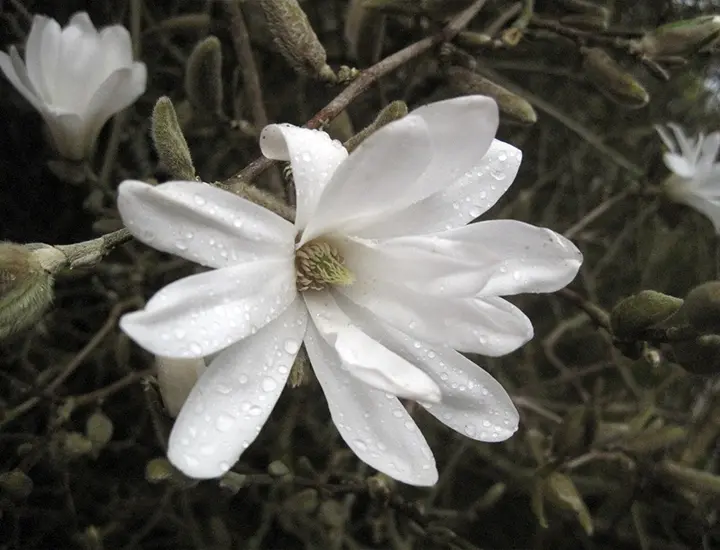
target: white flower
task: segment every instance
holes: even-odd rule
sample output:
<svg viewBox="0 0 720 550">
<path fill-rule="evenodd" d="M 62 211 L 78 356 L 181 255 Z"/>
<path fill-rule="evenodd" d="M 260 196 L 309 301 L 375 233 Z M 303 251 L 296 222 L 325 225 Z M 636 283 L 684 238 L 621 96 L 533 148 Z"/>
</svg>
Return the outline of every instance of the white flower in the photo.
<svg viewBox="0 0 720 550">
<path fill-rule="evenodd" d="M 177 416 L 200 375 L 204 372 L 206 366 L 204 358 L 177 358 L 156 356 L 156 367 L 159 390 L 164 404 L 168 414 L 173 417 Z"/>
<path fill-rule="evenodd" d="M 709 218 L 715 227 L 716 233 L 720 234 L 720 163 L 716 162 L 720 141 L 720 132 L 713 132 L 706 136 L 701 134 L 694 139 L 689 138 L 677 124 L 671 124 L 667 127 L 672 131 L 672 135 L 663 127 L 655 127 L 669 151 L 664 154 L 664 163 L 674 173 L 665 183 L 666 191 L 671 199 L 694 208 Z"/>
<path fill-rule="evenodd" d="M 80 160 L 89 152 L 105 122 L 114 114 L 130 105 L 146 90 L 146 66 L 140 62 L 133 62 L 131 41 L 128 31 L 121 25 L 109 26 L 98 32 L 85 12 L 79 12 L 72 16 L 68 25 L 62 29 L 56 20 L 36 14 L 26 44 L 24 64 L 15 47 L 10 47 L 9 55 L 0 51 L 0 69 L 15 87 L 40 113 L 48 126 L 58 152 L 67 159 Z"/>
<path fill-rule="evenodd" d="M 465 225 L 495 203 L 514 180 L 522 156 L 515 147 L 493 139 L 498 123 L 497 105 L 490 98 L 470 96 L 427 105 L 377 131 L 350 155 L 323 132 L 286 125 L 270 125 L 261 132 L 261 149 L 268 158 L 290 161 L 297 193 L 297 213 L 294 225 L 263 208 L 217 188 L 202 183 L 178 181 L 152 186 L 134 180 L 121 183 L 118 206 L 129 231 L 147 244 L 215 269 L 177 281 L 158 292 L 142 311 L 124 315 L 120 326 L 139 344 L 157 355 L 200 358 L 221 350 L 191 392 L 176 421 L 169 442 L 169 459 L 182 471 L 195 478 L 217 477 L 225 473 L 256 437 L 281 393 L 303 341 L 338 431 L 357 456 L 375 468 L 407 484 L 430 485 L 438 479 L 432 451 L 398 397 L 417 400 L 444 424 L 478 441 L 503 441 L 517 431 L 518 413 L 506 392 L 490 375 L 455 350 L 497 356 L 513 351 L 532 337 L 532 324 L 519 309 L 497 296 L 557 290 L 572 281 L 582 261 L 579 251 L 567 240 L 549 230 L 514 221 L 500 220 Z"/>
</svg>

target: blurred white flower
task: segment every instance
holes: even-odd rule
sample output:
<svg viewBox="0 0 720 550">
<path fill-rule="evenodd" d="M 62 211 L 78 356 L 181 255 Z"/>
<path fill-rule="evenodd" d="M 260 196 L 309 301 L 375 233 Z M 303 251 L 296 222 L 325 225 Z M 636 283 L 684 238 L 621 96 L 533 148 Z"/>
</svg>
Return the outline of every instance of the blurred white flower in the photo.
<svg viewBox="0 0 720 550">
<path fill-rule="evenodd" d="M 146 68 L 143 62 L 133 62 L 131 41 L 128 31 L 121 25 L 109 26 L 98 32 L 85 12 L 77 12 L 64 29 L 53 19 L 35 14 L 25 49 L 25 63 L 20 57 L 15 47 L 11 47 L 8 54 L 0 51 L 0 69 L 17 90 L 37 109 L 44 119 L 59 153 L 67 159 L 80 160 L 89 152 L 105 122 L 114 114 L 130 105 L 146 90 Z"/>
<path fill-rule="evenodd" d="M 664 155 L 664 163 L 674 173 L 665 182 L 665 189 L 669 197 L 674 201 L 688 205 L 708 217 L 714 225 L 716 233 L 720 234 L 720 163 L 716 162 L 720 143 L 720 132 L 713 132 L 706 136 L 701 133 L 695 138 L 689 138 L 677 124 L 669 124 L 667 128 L 656 126 L 657 131 L 668 150 Z"/>
<path fill-rule="evenodd" d="M 124 316 L 120 326 L 139 344 L 157 355 L 198 358 L 222 350 L 203 373 L 181 410 L 169 440 L 169 458 L 180 470 L 195 478 L 217 477 L 226 472 L 256 437 L 279 398 L 301 344 L 305 344 L 314 373 L 326 397 L 334 423 L 349 447 L 365 462 L 402 482 L 431 486 L 438 478 L 431 450 L 398 397 L 417 400 L 441 422 L 476 441 L 504 441 L 518 429 L 518 413 L 506 392 L 491 376 L 457 351 L 496 356 L 514 351 L 532 337 L 532 324 L 520 310 L 498 296 L 529 292 L 551 292 L 573 280 L 583 259 L 574 245 L 552 231 L 507 219 L 465 225 L 492 206 L 512 183 L 520 164 L 521 151 L 494 138 L 498 123 L 497 105 L 490 98 L 470 96 L 427 105 L 377 131 L 350 155 L 325 133 L 286 125 L 270 125 L 261 132 L 261 149 L 268 158 L 290 161 L 297 193 L 297 211 L 294 225 L 263 208 L 230 193 L 199 182 L 174 181 L 153 187 L 134 180 L 121 183 L 118 207 L 128 228 L 141 242 L 215 269 L 177 281 L 158 292 L 141 311 Z"/>
</svg>

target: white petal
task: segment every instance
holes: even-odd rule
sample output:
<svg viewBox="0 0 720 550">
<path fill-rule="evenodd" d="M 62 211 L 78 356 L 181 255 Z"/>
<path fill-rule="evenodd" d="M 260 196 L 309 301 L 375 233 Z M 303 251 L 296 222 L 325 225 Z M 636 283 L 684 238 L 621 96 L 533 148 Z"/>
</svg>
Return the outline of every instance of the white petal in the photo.
<svg viewBox="0 0 720 550">
<path fill-rule="evenodd" d="M 271 259 L 245 263 L 190 276 L 168 285 L 153 296 L 144 309 L 122 316 L 120 327 L 141 346 L 155 354 L 171 357 L 203 357 L 220 350 L 252 334 L 278 316 L 296 297 L 295 274 L 292 257 L 285 260 Z"/>
<path fill-rule="evenodd" d="M 293 256 L 295 230 L 291 224 L 268 210 L 228 192 L 203 183 L 175 181 L 153 186 L 137 181 L 130 180 L 119 184 L 118 205 L 123 221 L 136 238 L 156 249 L 175 254 L 195 262 L 211 267 L 222 267 L 261 258 L 280 258 Z"/>
<path fill-rule="evenodd" d="M 412 203 L 426 196 L 426 191 L 416 186 L 432 157 L 432 141 L 426 124 L 421 117 L 410 115 L 383 127 L 368 138 L 338 167 L 318 201 L 316 211 L 305 230 L 300 245 L 324 233 L 341 228 L 346 233 L 354 226 L 360 226 L 381 213 L 396 209 L 400 206 Z"/>
<path fill-rule="evenodd" d="M 207 366 L 203 358 L 182 359 L 156 356 L 156 366 L 159 389 L 167 412 L 172 418 L 177 416 L 196 382 Z"/>
<path fill-rule="evenodd" d="M 383 323 L 362 308 L 343 302 L 346 312 L 372 337 L 422 369 L 436 380 L 442 391 L 442 401 L 438 404 L 423 404 L 429 412 L 449 427 L 467 436 L 480 441 L 494 442 L 506 440 L 517 430 L 519 415 L 508 394 L 490 374 L 446 345 L 431 345 L 419 342 L 414 338 Z"/>
<path fill-rule="evenodd" d="M 316 376 L 325 394 L 333 421 L 343 439 L 359 458 L 377 470 L 405 483 L 422 486 L 429 486 L 436 483 L 438 476 L 432 452 L 413 420 L 396 397 L 374 389 L 350 376 L 343 368 L 340 358 L 319 333 L 311 321 L 307 329 L 305 344 Z"/>
<path fill-rule="evenodd" d="M 696 172 L 696 168 L 694 164 L 690 164 L 687 159 L 682 156 L 671 153 L 665 153 L 663 156 L 664 161 L 669 170 L 683 178 L 692 178 Z"/>
<path fill-rule="evenodd" d="M 99 34 L 100 44 L 101 51 L 103 55 L 103 63 L 108 73 L 116 69 L 129 67 L 133 64 L 132 43 L 130 34 L 126 28 L 121 25 L 113 25 L 103 29 Z"/>
<path fill-rule="evenodd" d="M 391 239 L 387 241 L 375 242 L 356 239 L 343 239 L 336 242 L 338 248 L 341 252 L 346 266 L 355 276 L 357 280 L 371 282 L 377 279 L 391 282 L 400 281 L 405 285 L 420 292 L 446 296 L 474 296 L 483 289 L 492 275 L 491 271 L 484 269 L 472 258 L 453 257 L 417 247 L 397 244 Z"/>
<path fill-rule="evenodd" d="M 43 116 L 54 142 L 56 149 L 61 156 L 71 160 L 81 160 L 85 155 L 87 151 L 86 146 L 86 125 L 84 120 L 79 115 L 72 113 L 68 113 L 51 107 Z"/>
<path fill-rule="evenodd" d="M 332 140 L 326 132 L 297 127 L 287 124 L 273 124 L 264 128 L 260 137 L 261 152 L 267 157 L 275 160 L 290 161 L 296 190 L 297 208 L 295 227 L 300 230 L 304 229 L 308 221 L 314 214 L 319 197 L 337 168 L 348 156 L 347 150 L 336 140 Z"/>
<path fill-rule="evenodd" d="M 67 26 L 76 28 L 81 32 L 89 34 L 93 34 L 97 33 L 97 30 L 93 24 L 87 12 L 79 11 L 74 14 L 70 19 Z"/>
<path fill-rule="evenodd" d="M 582 262 L 582 254 L 569 240 L 551 230 L 512 220 L 493 220 L 473 224 L 443 232 L 421 236 L 400 237 L 381 242 L 378 247 L 388 255 L 407 254 L 411 251 L 418 255 L 432 255 L 474 265 L 478 280 L 487 282 L 480 292 L 481 296 L 499 296 L 530 292 L 534 293 L 555 291 L 565 286 L 574 279 Z M 472 285 L 464 287 L 465 281 L 461 281 L 456 288 L 426 286 L 418 290 L 433 294 L 468 296 Z"/>
<path fill-rule="evenodd" d="M 463 226 L 484 213 L 495 204 L 511 185 L 515 178 L 521 163 L 522 155 L 520 150 L 511 145 L 495 139 L 487 153 L 460 177 L 444 189 L 400 211 L 376 221 L 371 225 L 358 231 L 358 235 L 365 238 L 384 238 L 442 231 Z"/>
<path fill-rule="evenodd" d="M 716 234 L 720 235 L 720 200 L 708 198 L 694 194 L 687 194 L 682 196 L 680 202 L 681 202 L 693 208 L 708 218 L 713 224 Z"/>
<path fill-rule="evenodd" d="M 305 292 L 304 296 L 310 315 L 311 321 L 325 340 L 337 353 L 343 368 L 351 375 L 374 388 L 401 397 L 432 402 L 439 402 L 440 394 L 437 385 L 426 375 L 414 366 L 374 341 L 357 328 L 338 307 L 331 295 L 327 292 Z"/>
<path fill-rule="evenodd" d="M 697 167 L 698 173 L 705 174 L 712 170 L 712 168 L 717 158 L 718 152 L 720 148 L 720 132 L 713 132 L 704 139 L 701 145 L 701 150 L 698 158 Z"/>
<path fill-rule="evenodd" d="M 97 138 L 103 126 L 111 116 L 129 106 L 145 91 L 147 76 L 147 71 L 144 63 L 137 62 L 130 67 L 118 69 L 109 75 L 106 80 L 102 82 L 90 99 L 89 103 L 83 108 L 82 112 L 87 125 L 86 134 L 86 149 L 89 150 Z"/>
<path fill-rule="evenodd" d="M 384 281 L 376 281 L 370 284 L 359 282 L 339 290 L 353 302 L 368 309 L 385 322 L 422 341 L 446 345 L 456 350 L 491 356 L 501 356 L 513 352 L 532 338 L 534 330 L 529 319 L 517 308 L 501 298 L 446 298 L 415 292 L 403 285 Z"/>
<path fill-rule="evenodd" d="M 43 53 L 43 42 L 45 33 L 53 34 L 52 29 L 48 29 L 49 26 L 56 27 L 58 36 L 60 31 L 59 25 L 53 20 L 47 17 L 40 15 L 34 15 L 32 26 L 26 42 L 25 58 L 28 77 L 35 90 L 45 103 L 48 103 L 50 96 L 45 82 L 46 76 L 43 69 L 44 64 Z M 51 58 L 46 61 L 52 61 Z"/>
<path fill-rule="evenodd" d="M 10 56 L 4 52 L 0 52 L 0 69 L 9 81 L 26 100 L 37 110 L 41 113 L 45 113 L 46 109 L 42 99 L 37 95 L 28 78 L 27 74 L 27 70 L 19 57 L 15 48 L 10 48 Z"/>
<path fill-rule="evenodd" d="M 284 387 L 305 333 L 307 314 L 301 300 L 296 300 L 282 315 L 252 336 L 230 347 L 215 358 L 193 389 L 174 426 L 169 440 L 168 459 L 188 476 L 201 479 L 219 477 L 229 470 L 246 448 L 254 441 L 273 409 Z"/>
</svg>

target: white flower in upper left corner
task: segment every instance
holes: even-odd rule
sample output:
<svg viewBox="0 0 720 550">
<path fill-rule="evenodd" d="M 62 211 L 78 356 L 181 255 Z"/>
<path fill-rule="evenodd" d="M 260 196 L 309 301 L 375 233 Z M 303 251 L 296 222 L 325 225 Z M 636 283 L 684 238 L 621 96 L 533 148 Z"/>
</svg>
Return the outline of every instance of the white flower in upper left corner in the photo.
<svg viewBox="0 0 720 550">
<path fill-rule="evenodd" d="M 53 19 L 35 14 L 25 49 L 25 63 L 20 57 L 15 47 L 11 47 L 8 54 L 0 51 L 0 69 L 19 92 L 41 114 L 47 125 L 58 152 L 65 158 L 79 160 L 85 157 L 94 143 L 102 127 L 111 116 L 132 104 L 145 91 L 147 74 L 145 63 L 133 61 L 131 40 L 128 31 L 121 25 L 109 26 L 98 32 L 86 12 L 77 12 L 64 29 Z"/>
<path fill-rule="evenodd" d="M 176 181 L 154 186 L 132 180 L 119 186 L 118 208 L 129 230 L 144 243 L 215 269 L 174 282 L 154 295 L 143 310 L 123 316 L 120 327 L 139 344 L 157 355 L 197 358 L 217 353 L 190 393 L 173 427 L 168 449 L 169 460 L 190 477 L 207 478 L 223 475 L 257 436 L 284 388 L 301 343 L 305 344 L 312 369 L 326 397 L 333 421 L 345 441 L 360 459 L 395 479 L 417 485 L 432 485 L 438 478 L 432 451 L 398 397 L 416 400 L 445 425 L 475 440 L 495 442 L 509 438 L 518 427 L 518 414 L 508 394 L 493 377 L 458 351 L 497 356 L 512 352 L 533 337 L 531 321 L 502 296 L 526 292 L 550 292 L 566 286 L 578 272 L 583 257 L 572 243 L 552 231 L 512 220 L 494 220 L 465 225 L 491 207 L 512 183 L 520 163 L 520 150 L 493 138 L 499 122 L 496 102 L 483 96 L 469 96 L 426 105 L 377 131 L 350 154 L 323 132 L 286 125 L 269 125 L 261 133 L 261 149 L 268 158 L 290 161 L 296 190 L 297 213 L 294 225 L 263 208 L 226 191 L 195 181 Z"/>
<path fill-rule="evenodd" d="M 720 143 L 720 132 L 712 132 L 706 136 L 701 134 L 695 139 L 689 138 L 677 124 L 671 124 L 667 126 L 672 132 L 672 136 L 666 128 L 658 126 L 657 130 L 668 151 L 664 155 L 664 162 L 673 173 L 665 182 L 664 187 L 670 199 L 692 207 L 710 219 L 714 226 L 716 233 L 720 234 L 720 163 L 716 162 Z"/>
</svg>

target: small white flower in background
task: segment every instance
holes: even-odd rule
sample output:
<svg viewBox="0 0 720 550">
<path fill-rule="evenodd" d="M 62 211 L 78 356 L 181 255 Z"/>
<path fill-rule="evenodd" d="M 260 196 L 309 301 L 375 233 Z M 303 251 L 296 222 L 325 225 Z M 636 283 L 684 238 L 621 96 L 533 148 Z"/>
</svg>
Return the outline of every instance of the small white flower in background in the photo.
<svg viewBox="0 0 720 550">
<path fill-rule="evenodd" d="M 498 123 L 497 105 L 490 98 L 470 96 L 427 105 L 377 131 L 350 155 L 324 132 L 283 125 L 270 125 L 261 132 L 261 148 L 268 158 L 290 161 L 298 197 L 295 225 L 263 208 L 220 189 L 198 182 L 175 181 L 155 186 L 132 180 L 120 184 L 119 209 L 128 228 L 142 242 L 214 269 L 176 282 L 159 291 L 142 310 L 124 316 L 120 326 L 139 344 L 157 355 L 196 359 L 219 351 L 191 392 L 176 421 L 169 442 L 169 460 L 190 477 L 209 478 L 223 475 L 257 436 L 283 390 L 298 350 L 304 341 L 316 377 L 326 397 L 334 423 L 347 444 L 365 463 L 405 483 L 431 486 L 438 478 L 431 450 L 398 397 L 417 400 L 441 422 L 476 441 L 504 441 L 518 429 L 518 414 L 506 391 L 491 376 L 457 351 L 499 356 L 513 351 L 533 337 L 532 324 L 520 310 L 498 296 L 529 292 L 551 292 L 567 285 L 575 276 L 583 259 L 574 245 L 552 231 L 507 219 L 465 225 L 492 206 L 512 183 L 520 164 L 521 151 L 494 138 Z"/>
<path fill-rule="evenodd" d="M 105 122 L 113 115 L 131 104 L 146 90 L 146 68 L 143 62 L 133 62 L 131 39 L 127 30 L 121 25 L 109 26 L 98 32 L 85 11 L 72 16 L 67 26 L 63 28 L 53 19 L 35 14 L 25 49 L 25 63 L 20 57 L 15 47 L 11 47 L 8 54 L 0 51 L 0 69 L 12 84 L 42 116 L 46 123 L 58 151 L 63 157 L 73 160 L 80 160 L 89 152 Z"/>
<path fill-rule="evenodd" d="M 664 163 L 674 174 L 664 183 L 668 196 L 674 201 L 685 204 L 695 209 L 710 219 L 714 226 L 716 233 L 720 234 L 720 162 L 716 162 L 720 143 L 720 132 L 712 132 L 706 136 L 702 134 L 693 139 L 688 137 L 678 125 L 672 123 L 666 128 L 658 126 L 657 130 L 668 151 L 664 155 Z"/>
</svg>

